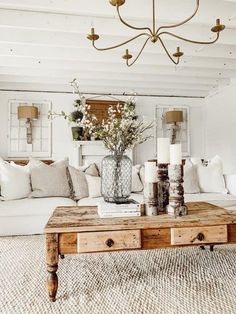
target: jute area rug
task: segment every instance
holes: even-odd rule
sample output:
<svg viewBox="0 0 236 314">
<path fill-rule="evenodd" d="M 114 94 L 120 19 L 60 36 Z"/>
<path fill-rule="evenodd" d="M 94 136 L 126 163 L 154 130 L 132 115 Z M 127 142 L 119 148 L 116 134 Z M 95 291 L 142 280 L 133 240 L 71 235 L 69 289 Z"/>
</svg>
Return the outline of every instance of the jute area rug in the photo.
<svg viewBox="0 0 236 314">
<path fill-rule="evenodd" d="M 94 254 L 66 256 L 65 260 L 60 260 L 58 275 L 59 279 L 58 300 L 54 304 L 48 301 L 45 281 L 47 277 L 44 258 L 44 236 L 24 236 L 20 237 L 12 237 L 0 238 L 0 313 L 7 314 L 61 313 L 65 314 L 82 313 L 116 314 L 125 313 L 146 314 L 159 313 L 163 314 L 174 313 L 208 313 L 221 314 L 236 313 L 236 245 L 218 246 L 212 254 L 209 250 L 202 251 L 198 248 L 168 249 L 148 251 Z"/>
</svg>

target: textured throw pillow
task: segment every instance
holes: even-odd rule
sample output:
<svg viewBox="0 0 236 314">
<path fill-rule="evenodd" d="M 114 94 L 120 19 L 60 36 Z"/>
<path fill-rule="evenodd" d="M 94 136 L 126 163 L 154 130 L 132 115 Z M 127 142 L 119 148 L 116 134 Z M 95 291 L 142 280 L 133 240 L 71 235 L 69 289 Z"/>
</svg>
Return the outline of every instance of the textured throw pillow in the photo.
<svg viewBox="0 0 236 314">
<path fill-rule="evenodd" d="M 35 198 L 46 197 L 70 197 L 70 189 L 68 181 L 67 170 L 68 164 L 68 160 L 59 161 L 54 163 L 50 165 L 47 165 L 41 161 L 38 165 L 31 168 L 31 182 L 33 191 L 30 196 Z"/>
<path fill-rule="evenodd" d="M 89 193 L 88 191 L 88 187 L 86 177 L 84 172 L 77 169 L 71 166 L 69 166 L 69 171 L 72 182 L 73 190 L 74 200 L 80 200 L 80 199 L 88 197 Z"/>
<path fill-rule="evenodd" d="M 143 185 L 140 178 L 139 174 L 141 167 L 141 165 L 136 165 L 132 167 L 132 192 L 142 192 L 143 190 Z"/>
<path fill-rule="evenodd" d="M 101 197 L 101 177 L 99 177 L 88 175 L 86 173 L 86 178 L 88 186 L 89 196 L 91 198 Z"/>
<path fill-rule="evenodd" d="M 88 185 L 85 174 L 86 174 L 97 177 L 99 176 L 99 172 L 98 169 L 95 164 L 90 164 L 92 165 L 81 167 L 78 168 L 78 169 L 71 166 L 68 167 L 70 176 L 71 178 L 73 189 L 74 200 L 79 200 L 83 198 L 85 198 L 89 196 L 89 192 Z"/>
<path fill-rule="evenodd" d="M 200 189 L 198 179 L 197 170 L 197 166 L 193 164 L 192 163 L 191 161 L 187 160 L 186 161 L 184 167 L 184 192 L 187 194 L 191 194 L 200 193 Z"/>
<path fill-rule="evenodd" d="M 86 166 L 78 167 L 78 169 L 84 172 L 89 175 L 96 176 L 100 176 L 99 170 L 96 164 L 94 163 L 91 164 Z"/>
<path fill-rule="evenodd" d="M 11 200 L 20 199 L 28 197 L 31 191 L 30 179 L 29 168 L 26 166 L 20 166 L 6 162 L 2 159 L 0 157 L 0 177 L 1 195 L 1 199 L 4 200 Z"/>
<path fill-rule="evenodd" d="M 208 164 L 209 165 L 205 166 L 201 164 L 200 163 L 196 165 L 197 167 L 197 173 L 201 192 L 206 193 L 218 193 L 227 194 L 227 190 L 225 184 L 223 173 L 223 166 L 221 158 L 219 156 L 215 156 Z"/>
</svg>

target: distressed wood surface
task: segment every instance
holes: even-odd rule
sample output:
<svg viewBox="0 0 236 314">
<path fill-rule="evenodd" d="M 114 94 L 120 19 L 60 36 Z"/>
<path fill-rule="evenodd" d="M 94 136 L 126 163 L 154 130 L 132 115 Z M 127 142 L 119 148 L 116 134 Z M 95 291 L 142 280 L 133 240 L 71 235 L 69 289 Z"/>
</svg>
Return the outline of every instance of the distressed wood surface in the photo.
<svg viewBox="0 0 236 314">
<path fill-rule="evenodd" d="M 231 224 L 229 225 L 228 226 L 228 242 L 231 243 L 236 243 L 236 223 L 235 225 Z"/>
<path fill-rule="evenodd" d="M 171 239 L 170 234 L 170 228 L 166 229 L 150 229 L 142 230 L 142 248 L 145 249 L 151 249 L 162 248 L 171 246 L 170 239 Z"/>
<path fill-rule="evenodd" d="M 46 234 L 46 260 L 48 275 L 47 283 L 48 293 L 50 301 L 54 302 L 56 301 L 56 297 L 58 286 L 58 278 L 56 273 L 58 268 L 58 259 L 59 255 L 58 248 L 58 234 Z"/>
<path fill-rule="evenodd" d="M 157 182 L 149 183 L 146 182 L 144 186 L 144 207 L 145 215 L 150 216 L 154 216 L 158 215 L 158 184 Z"/>
<path fill-rule="evenodd" d="M 5 161 L 9 162 L 13 161 L 15 164 L 19 165 L 24 166 L 28 164 L 29 160 L 24 160 L 16 159 L 18 160 L 14 159 L 10 159 Z M 46 164 L 50 165 L 51 164 L 55 161 L 52 160 L 40 160 Z"/>
<path fill-rule="evenodd" d="M 189 212 L 187 216 L 176 218 L 167 214 L 156 216 L 126 217 L 128 218 L 99 218 L 97 211 L 97 207 L 94 206 L 90 207 L 86 206 L 68 207 L 57 207 L 47 224 L 45 228 L 45 233 L 61 233 L 82 232 L 112 230 L 143 229 L 170 228 L 179 227 L 207 226 L 211 226 L 232 224 L 236 224 L 236 213 L 230 212 L 223 208 L 204 202 L 192 202 L 187 204 Z"/>
<path fill-rule="evenodd" d="M 168 168 L 168 164 L 159 164 L 158 162 L 157 166 L 158 186 L 158 209 L 160 213 L 166 213 L 167 211 L 167 207 L 169 203 L 169 185 Z"/>
<path fill-rule="evenodd" d="M 227 243 L 228 239 L 227 229 L 227 225 L 224 225 L 220 226 L 201 227 L 183 228 L 171 228 L 171 245 L 181 245 L 202 244 L 223 243 Z"/>
<path fill-rule="evenodd" d="M 118 231 L 96 232 L 82 233 L 78 233 L 77 244 L 77 249 L 78 253 L 99 252 L 113 251 L 122 250 L 137 249 L 141 248 L 141 239 L 140 230 L 127 230 L 125 231 Z"/>
</svg>

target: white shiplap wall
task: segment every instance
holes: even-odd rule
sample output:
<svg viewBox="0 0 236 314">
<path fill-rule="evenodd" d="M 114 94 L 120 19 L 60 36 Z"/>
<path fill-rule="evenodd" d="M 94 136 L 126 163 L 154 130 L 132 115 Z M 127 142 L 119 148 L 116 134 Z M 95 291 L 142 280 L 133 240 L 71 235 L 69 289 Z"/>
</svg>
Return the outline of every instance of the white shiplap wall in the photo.
<svg viewBox="0 0 236 314">
<path fill-rule="evenodd" d="M 216 154 L 220 156 L 223 160 L 224 170 L 225 173 L 236 173 L 236 82 L 233 82 L 229 87 L 223 90 L 211 97 L 206 98 L 205 112 L 206 118 L 206 132 L 205 136 L 206 142 L 206 154 L 207 158 L 211 158 Z"/>
<path fill-rule="evenodd" d="M 155 108 L 158 104 L 174 106 L 181 105 L 185 105 L 190 106 L 190 125 L 191 155 L 193 156 L 198 156 L 202 157 L 204 154 L 204 144 L 203 111 L 202 111 L 204 100 L 200 99 L 173 98 L 167 97 L 156 98 L 152 97 L 138 97 L 137 104 L 137 112 L 150 121 L 155 118 Z M 0 92 L 0 123 L 1 127 L 0 138 L 0 156 L 7 157 L 7 119 L 4 117 L 7 117 L 8 103 L 9 99 L 37 100 L 47 100 L 51 101 L 53 110 L 57 111 L 64 110 L 68 112 L 72 109 L 73 100 L 76 96 L 72 94 L 31 93 L 27 92 Z M 70 128 L 65 120 L 58 118 L 53 121 L 52 130 L 52 155 L 53 159 L 65 158 L 65 156 L 69 156 L 72 163 L 77 157 L 77 152 L 72 141 Z M 154 157 L 155 151 L 155 144 L 153 139 L 137 147 L 134 153 L 134 162 L 138 163 Z"/>
</svg>

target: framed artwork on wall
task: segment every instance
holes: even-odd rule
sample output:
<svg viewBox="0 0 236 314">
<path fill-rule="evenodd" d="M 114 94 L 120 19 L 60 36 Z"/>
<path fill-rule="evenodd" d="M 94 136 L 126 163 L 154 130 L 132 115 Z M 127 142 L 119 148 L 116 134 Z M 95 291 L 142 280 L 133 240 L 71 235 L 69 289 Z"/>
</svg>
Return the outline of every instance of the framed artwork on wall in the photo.
<svg viewBox="0 0 236 314">
<path fill-rule="evenodd" d="M 166 123 L 166 112 L 173 111 L 182 111 L 183 120 L 182 122 L 178 124 L 179 128 L 178 133 L 178 142 L 181 142 L 182 146 L 182 148 L 183 156 L 186 157 L 190 156 L 190 111 L 189 107 L 185 106 L 175 106 L 157 105 L 156 108 L 155 112 L 156 128 L 156 138 L 161 137 L 170 137 L 171 139 L 172 125 L 168 123 Z M 156 146 L 156 150 L 157 152 L 157 148 Z"/>
<path fill-rule="evenodd" d="M 8 157 L 14 158 L 28 157 L 32 156 L 33 157 L 46 158 L 51 157 L 51 124 L 48 118 L 48 111 L 51 110 L 51 101 L 36 101 L 14 100 L 9 100 L 8 113 Z M 18 107 L 24 107 L 26 112 L 28 107 L 36 107 L 38 113 L 37 118 L 31 121 L 23 118 L 19 117 L 19 111 Z M 32 131 L 32 139 L 31 143 L 28 143 L 28 132 L 29 122 L 31 123 Z"/>
</svg>

